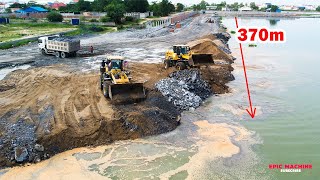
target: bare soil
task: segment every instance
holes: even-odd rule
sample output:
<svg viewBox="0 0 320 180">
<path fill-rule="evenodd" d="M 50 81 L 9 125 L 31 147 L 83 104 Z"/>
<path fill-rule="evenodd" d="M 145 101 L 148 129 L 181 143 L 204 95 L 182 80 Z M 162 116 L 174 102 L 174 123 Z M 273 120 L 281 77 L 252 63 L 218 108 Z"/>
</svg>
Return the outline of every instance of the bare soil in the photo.
<svg viewBox="0 0 320 180">
<path fill-rule="evenodd" d="M 103 96 L 100 90 L 98 69 L 84 73 L 78 70 L 84 67 L 77 59 L 71 62 L 67 61 L 50 61 L 52 57 L 36 61 L 33 68 L 26 70 L 17 70 L 7 75 L 5 79 L 0 81 L 0 167 L 18 165 L 14 157 L 21 154 L 24 149 L 19 149 L 20 154 L 15 154 L 16 147 L 25 147 L 29 154 L 23 162 L 38 162 L 60 152 L 83 146 L 94 146 L 111 143 L 117 140 L 132 139 L 173 131 L 180 124 L 180 113 L 173 104 L 167 101 L 161 94 L 155 90 L 154 84 L 167 76 L 176 69 L 165 70 L 162 63 L 154 63 L 150 64 L 139 62 L 132 63 L 130 68 L 134 82 L 143 82 L 147 90 L 147 99 L 139 103 L 120 105 L 113 104 Z M 233 69 L 231 65 L 232 57 L 220 49 L 212 40 L 217 39 L 210 35 L 196 42 L 191 42 L 193 51 L 200 53 L 212 53 L 216 58 L 226 63 L 200 67 L 202 78 L 210 84 L 214 93 L 227 93 L 229 87 L 225 84 L 234 78 L 231 73 Z M 126 43 L 127 47 L 142 45 L 146 46 L 151 43 L 151 48 L 156 46 L 165 47 L 170 43 L 165 39 L 157 43 L 155 38 Z M 197 22 L 202 19 L 198 16 L 185 30 L 180 32 L 180 36 L 186 35 L 200 26 L 207 27 L 198 31 L 202 33 L 208 33 L 210 26 Z M 96 46 L 100 53 L 106 53 L 105 48 L 110 44 L 110 49 L 119 47 L 122 43 L 108 44 L 102 44 Z M 9 53 L 0 51 L 0 55 L 14 57 Z M 184 42 L 197 36 L 189 36 Z M 40 148 L 34 148 L 38 145 L 43 146 L 44 150 Z M 176 37 L 177 42 L 181 42 L 179 37 Z M 170 39 L 171 35 L 164 38 Z M 24 60 L 33 59 L 28 57 Z"/>
</svg>

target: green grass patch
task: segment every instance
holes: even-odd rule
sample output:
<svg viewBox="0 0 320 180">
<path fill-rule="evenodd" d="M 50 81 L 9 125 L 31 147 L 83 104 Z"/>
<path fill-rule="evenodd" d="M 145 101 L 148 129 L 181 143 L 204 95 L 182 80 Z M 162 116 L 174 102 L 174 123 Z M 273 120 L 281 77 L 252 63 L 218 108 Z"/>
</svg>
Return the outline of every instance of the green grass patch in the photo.
<svg viewBox="0 0 320 180">
<path fill-rule="evenodd" d="M 97 25 L 80 25 L 77 30 L 64 34 L 67 36 L 74 36 L 86 34 L 105 33 L 110 32 L 116 31 L 114 30 L 116 29 L 109 27 L 108 27 Z"/>
<path fill-rule="evenodd" d="M 3 50 L 3 49 L 7 49 L 15 47 L 17 47 L 28 44 L 31 42 L 35 42 L 37 40 L 22 40 L 18 42 L 13 43 L 15 42 L 9 42 L 2 45 L 0 45 L 0 49 Z"/>
<path fill-rule="evenodd" d="M 23 23 L 25 22 L 22 23 L 8 24 L 9 27 L 13 27 L 30 28 L 74 28 L 74 26 L 70 24 L 58 23 L 51 23 L 47 22 L 43 23 Z"/>
<path fill-rule="evenodd" d="M 13 40 L 15 40 L 26 37 L 31 37 L 48 34 L 53 34 L 72 30 L 78 28 L 68 24 L 44 23 L 29 23 L 23 22 L 25 23 L 15 23 L 3 25 L 0 25 L 0 42 L 5 42 Z"/>
<path fill-rule="evenodd" d="M 111 32 L 115 31 L 115 28 L 98 25 L 87 25 L 73 26 L 68 24 L 44 23 L 16 23 L 14 24 L 0 25 L 0 42 L 6 42 L 2 45 L 0 45 L 0 49 L 8 49 L 14 47 L 16 47 L 27 44 L 34 41 L 28 40 L 23 40 L 23 38 L 38 36 L 49 34 L 53 34 L 58 33 L 69 31 L 71 31 L 65 34 L 67 36 L 74 36 L 87 34 L 104 33 Z M 14 43 L 11 41 L 17 40 L 22 38 L 22 40 Z"/>
</svg>

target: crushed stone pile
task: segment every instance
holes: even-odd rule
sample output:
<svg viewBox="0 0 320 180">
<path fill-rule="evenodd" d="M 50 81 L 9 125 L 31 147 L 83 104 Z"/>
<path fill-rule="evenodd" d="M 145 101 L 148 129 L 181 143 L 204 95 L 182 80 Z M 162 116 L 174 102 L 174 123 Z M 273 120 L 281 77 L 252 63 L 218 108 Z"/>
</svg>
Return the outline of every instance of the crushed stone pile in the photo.
<svg viewBox="0 0 320 180">
<path fill-rule="evenodd" d="M 65 42 L 75 42 L 80 40 L 76 39 L 73 39 L 75 38 L 64 36 L 66 37 L 56 37 L 52 40 L 58 41 Z"/>
<path fill-rule="evenodd" d="M 210 85 L 201 78 L 200 70 L 193 69 L 191 70 L 184 70 L 171 73 L 168 78 L 160 80 L 155 86 L 157 90 L 161 92 L 163 96 L 167 97 L 167 100 L 171 102 L 180 110 L 190 110 L 199 107 L 203 101 L 211 95 L 212 91 Z"/>
<path fill-rule="evenodd" d="M 0 148 L 1 152 L 5 154 L 12 162 L 16 161 L 17 163 L 28 162 L 39 162 L 41 157 L 43 154 L 44 148 L 42 145 L 36 144 L 37 138 L 36 140 L 35 132 L 36 126 L 32 125 L 31 123 L 27 123 L 25 119 L 20 119 L 15 123 L 8 123 L 5 125 L 6 131 L 5 129 L 6 133 L 3 137 L 0 137 Z M 8 149 L 4 148 L 5 146 L 9 146 L 10 148 Z"/>
<path fill-rule="evenodd" d="M 225 32 L 220 32 L 222 33 L 216 33 L 212 34 L 217 37 L 215 38 L 222 40 L 226 45 L 231 37 L 231 35 L 230 34 Z"/>
</svg>

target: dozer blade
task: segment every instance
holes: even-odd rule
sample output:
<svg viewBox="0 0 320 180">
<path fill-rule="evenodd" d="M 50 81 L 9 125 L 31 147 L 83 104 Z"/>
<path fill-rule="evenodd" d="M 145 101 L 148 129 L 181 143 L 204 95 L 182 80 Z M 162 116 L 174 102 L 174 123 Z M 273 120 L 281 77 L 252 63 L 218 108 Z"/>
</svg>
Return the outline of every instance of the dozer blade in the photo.
<svg viewBox="0 0 320 180">
<path fill-rule="evenodd" d="M 212 54 L 193 54 L 191 59 L 189 60 L 189 64 L 192 66 L 199 66 L 207 64 L 214 64 L 214 60 L 212 56 Z"/>
<path fill-rule="evenodd" d="M 109 96 L 113 103 L 133 103 L 142 100 L 146 98 L 145 90 L 143 84 L 144 83 L 131 83 L 129 84 L 114 84 L 109 86 Z"/>
</svg>

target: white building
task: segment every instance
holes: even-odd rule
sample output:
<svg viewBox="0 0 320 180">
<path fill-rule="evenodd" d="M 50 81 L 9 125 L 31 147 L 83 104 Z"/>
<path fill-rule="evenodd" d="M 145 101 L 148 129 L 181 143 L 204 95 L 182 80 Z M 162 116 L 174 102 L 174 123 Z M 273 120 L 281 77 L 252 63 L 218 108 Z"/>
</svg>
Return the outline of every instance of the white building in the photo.
<svg viewBox="0 0 320 180">
<path fill-rule="evenodd" d="M 6 8 L 6 7 L 5 3 L 1 3 L 0 1 L 0 13 L 4 13 Z"/>
<path fill-rule="evenodd" d="M 253 10 L 249 7 L 242 7 L 238 10 L 242 12 L 243 11 L 251 11 Z"/>
<path fill-rule="evenodd" d="M 1 2 L 0 3 L 0 9 L 5 9 L 6 8 L 6 4 Z"/>
<path fill-rule="evenodd" d="M 261 9 L 266 8 L 264 9 L 271 8 L 269 7 L 273 4 L 269 3 L 265 3 L 261 5 L 258 5 L 259 9 Z"/>
<path fill-rule="evenodd" d="M 206 6 L 206 10 L 217 10 L 217 6 Z"/>
<path fill-rule="evenodd" d="M 284 11 L 298 11 L 299 9 L 299 7 L 291 5 L 283 5 L 278 8 Z M 312 9 L 312 7 L 308 7 L 310 8 L 311 11 Z M 306 9 L 304 10 L 307 10 L 307 6 Z M 303 7 L 305 7 L 304 5 Z M 315 8 L 314 9 L 315 11 Z"/>
<path fill-rule="evenodd" d="M 221 11 L 231 11 L 231 9 L 227 7 L 222 7 Z"/>
<path fill-rule="evenodd" d="M 316 9 L 316 7 L 312 5 L 306 5 L 304 6 L 306 11 L 315 11 Z"/>
<path fill-rule="evenodd" d="M 127 13 L 123 15 L 126 17 L 132 17 L 136 19 L 144 19 L 150 16 L 153 16 L 153 12 L 147 12 L 143 13 L 135 12 L 130 12 L 132 13 Z"/>
</svg>

